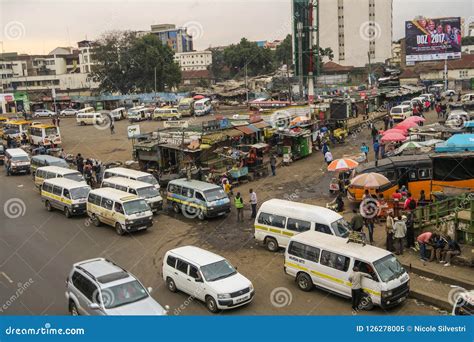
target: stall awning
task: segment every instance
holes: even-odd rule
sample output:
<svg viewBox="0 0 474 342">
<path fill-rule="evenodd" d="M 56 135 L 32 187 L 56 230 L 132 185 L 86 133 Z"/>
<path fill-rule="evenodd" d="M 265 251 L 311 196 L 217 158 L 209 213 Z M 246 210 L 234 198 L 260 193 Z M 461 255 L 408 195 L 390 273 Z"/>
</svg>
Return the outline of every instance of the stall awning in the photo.
<svg viewBox="0 0 474 342">
<path fill-rule="evenodd" d="M 256 131 L 250 127 L 250 125 L 246 126 L 242 126 L 236 127 L 234 128 L 242 132 L 247 135 L 252 135 L 259 131 L 257 129 Z"/>
<path fill-rule="evenodd" d="M 233 137 L 242 136 L 243 134 L 244 133 L 239 130 L 235 129 L 228 129 L 223 131 L 224 134 L 230 137 Z"/>
<path fill-rule="evenodd" d="M 260 132 L 260 129 L 253 124 L 249 124 L 248 127 L 256 133 Z"/>
<path fill-rule="evenodd" d="M 266 128 L 271 126 L 267 123 L 268 122 L 262 121 L 259 122 L 251 124 L 258 129 L 261 129 Z"/>
<path fill-rule="evenodd" d="M 216 132 L 218 133 L 207 134 L 202 136 L 201 139 L 203 143 L 207 144 L 211 144 L 225 140 L 226 136 L 225 132 Z"/>
</svg>

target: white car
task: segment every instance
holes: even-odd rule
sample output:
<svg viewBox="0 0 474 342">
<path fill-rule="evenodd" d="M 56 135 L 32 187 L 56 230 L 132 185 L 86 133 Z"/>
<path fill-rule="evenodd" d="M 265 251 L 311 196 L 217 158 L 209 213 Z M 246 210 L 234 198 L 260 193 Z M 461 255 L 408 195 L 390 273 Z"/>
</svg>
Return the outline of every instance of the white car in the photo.
<svg viewBox="0 0 474 342">
<path fill-rule="evenodd" d="M 45 109 L 39 109 L 35 111 L 33 115 L 35 117 L 51 117 L 55 115 L 56 115 L 56 113 L 52 111 Z"/>
<path fill-rule="evenodd" d="M 456 92 L 453 90 L 447 90 L 441 94 L 445 97 L 448 97 L 456 95 Z"/>
<path fill-rule="evenodd" d="M 60 113 L 61 116 L 75 116 L 78 112 L 78 111 L 72 108 L 67 108 L 63 110 Z"/>
<path fill-rule="evenodd" d="M 208 310 L 213 313 L 217 313 L 220 310 L 233 308 L 244 305 L 252 301 L 255 293 L 252 283 L 245 277 L 236 271 L 236 269 L 223 257 L 197 247 L 191 246 L 184 246 L 169 251 L 164 255 L 162 270 L 163 278 L 168 288 L 171 292 L 182 291 L 204 302 Z"/>
</svg>

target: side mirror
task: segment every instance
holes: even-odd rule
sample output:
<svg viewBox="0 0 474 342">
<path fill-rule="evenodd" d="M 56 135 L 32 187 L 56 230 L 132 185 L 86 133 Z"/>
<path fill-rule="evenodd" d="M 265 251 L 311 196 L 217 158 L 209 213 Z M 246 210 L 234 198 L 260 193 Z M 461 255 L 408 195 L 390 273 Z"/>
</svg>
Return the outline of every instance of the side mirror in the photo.
<svg viewBox="0 0 474 342">
<path fill-rule="evenodd" d="M 150 294 L 153 290 L 153 288 L 152 287 L 148 287 L 147 289 Z"/>
<path fill-rule="evenodd" d="M 94 310 L 99 310 L 101 309 L 99 305 L 100 304 L 94 303 L 90 303 L 89 305 L 89 309 Z"/>
<path fill-rule="evenodd" d="M 203 279 L 201 277 L 199 278 L 195 278 L 195 282 L 199 283 L 203 283 Z"/>
</svg>

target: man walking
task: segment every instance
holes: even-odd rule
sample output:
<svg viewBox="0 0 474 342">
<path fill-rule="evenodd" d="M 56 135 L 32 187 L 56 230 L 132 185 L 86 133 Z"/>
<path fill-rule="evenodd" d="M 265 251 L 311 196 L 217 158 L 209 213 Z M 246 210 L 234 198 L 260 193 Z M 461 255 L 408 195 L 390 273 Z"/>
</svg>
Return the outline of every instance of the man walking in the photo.
<svg viewBox="0 0 474 342">
<path fill-rule="evenodd" d="M 403 245 L 407 230 L 406 224 L 405 222 L 400 215 L 399 215 L 393 225 L 394 236 L 396 243 L 396 254 L 398 255 L 402 255 L 403 253 Z"/>
<path fill-rule="evenodd" d="M 243 220 L 243 212 L 244 204 L 243 199 L 241 196 L 241 195 L 239 191 L 234 199 L 234 205 L 237 211 L 237 222 L 242 222 Z"/>
<path fill-rule="evenodd" d="M 115 120 L 111 119 L 110 124 L 110 131 L 111 135 L 114 134 L 115 134 L 114 129 L 114 121 Z"/>
<path fill-rule="evenodd" d="M 270 164 L 273 177 L 274 176 L 276 176 L 276 162 L 277 162 L 276 158 L 274 154 L 272 154 L 270 158 Z"/>
<path fill-rule="evenodd" d="M 376 139 L 373 145 L 374 153 L 376 162 L 379 158 L 379 155 L 380 145 L 378 141 Z"/>
<path fill-rule="evenodd" d="M 352 305 L 352 310 L 356 312 L 359 308 L 359 304 L 363 294 L 362 287 L 362 277 L 367 276 L 369 276 L 368 275 L 359 271 L 359 267 L 357 266 L 353 266 L 353 271 L 349 278 L 349 280 L 351 283 Z"/>
<path fill-rule="evenodd" d="M 361 148 L 360 146 L 360 151 L 365 154 L 365 162 L 369 161 L 368 160 L 369 147 L 364 143 L 363 142 Z"/>
<path fill-rule="evenodd" d="M 257 196 L 253 189 L 249 189 L 250 197 L 251 210 L 252 209 L 251 219 L 255 219 L 257 214 Z"/>
<path fill-rule="evenodd" d="M 329 149 L 325 154 L 324 157 L 327 164 L 328 165 L 333 161 L 333 157 L 331 152 L 330 151 Z"/>
</svg>

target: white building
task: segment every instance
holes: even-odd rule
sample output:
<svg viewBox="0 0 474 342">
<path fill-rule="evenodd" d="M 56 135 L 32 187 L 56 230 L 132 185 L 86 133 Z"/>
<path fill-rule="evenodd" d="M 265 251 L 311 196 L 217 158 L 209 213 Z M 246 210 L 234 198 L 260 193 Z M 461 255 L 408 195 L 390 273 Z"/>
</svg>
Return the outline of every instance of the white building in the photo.
<svg viewBox="0 0 474 342">
<path fill-rule="evenodd" d="M 212 63 L 212 51 L 194 51 L 192 52 L 188 52 L 176 53 L 174 56 L 175 61 L 178 63 L 182 71 L 201 70 L 206 70 Z"/>
<path fill-rule="evenodd" d="M 399 43 L 394 43 L 396 42 L 392 43 L 392 54 L 390 60 L 390 65 L 393 66 L 400 66 L 401 64 L 401 52 L 402 54 L 401 48 L 401 44 Z"/>
<path fill-rule="evenodd" d="M 77 43 L 78 44 L 79 52 L 79 58 L 80 72 L 83 73 L 87 73 L 91 72 L 92 65 L 94 64 L 93 61 L 91 52 L 93 43 L 90 41 L 85 40 Z"/>
<path fill-rule="evenodd" d="M 369 61 L 368 54 L 370 54 L 371 63 L 383 63 L 392 56 L 392 15 L 393 9 L 392 0 L 319 0 L 319 36 L 321 48 L 331 48 L 334 54 L 333 62 L 347 66 L 364 67 Z"/>
</svg>

